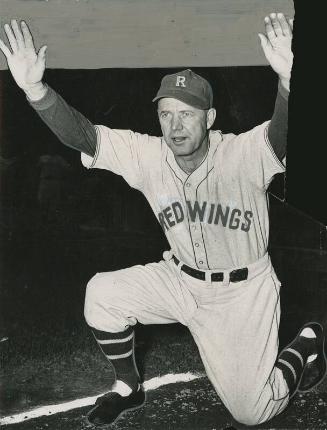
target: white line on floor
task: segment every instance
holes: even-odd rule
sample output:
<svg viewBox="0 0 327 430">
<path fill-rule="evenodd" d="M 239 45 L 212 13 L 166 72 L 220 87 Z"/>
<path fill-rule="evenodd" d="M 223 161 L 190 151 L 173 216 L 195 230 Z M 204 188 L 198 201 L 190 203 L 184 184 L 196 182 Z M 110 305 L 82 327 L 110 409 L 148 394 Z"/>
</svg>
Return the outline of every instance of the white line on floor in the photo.
<svg viewBox="0 0 327 430">
<path fill-rule="evenodd" d="M 97 398 L 106 393 L 102 393 L 95 396 L 83 398 L 72 401 L 59 404 L 47 405 L 28 411 L 0 418 L 0 424 L 3 425 L 13 424 L 23 422 L 35 418 L 52 415 L 83 407 L 89 406 L 94 404 Z M 196 379 L 201 378 L 205 375 L 201 374 L 193 374 L 189 372 L 188 373 L 174 374 L 168 374 L 161 376 L 152 378 L 149 380 L 144 382 L 143 386 L 146 391 L 154 390 L 162 386 L 175 383 L 184 382 L 189 382 Z"/>
</svg>

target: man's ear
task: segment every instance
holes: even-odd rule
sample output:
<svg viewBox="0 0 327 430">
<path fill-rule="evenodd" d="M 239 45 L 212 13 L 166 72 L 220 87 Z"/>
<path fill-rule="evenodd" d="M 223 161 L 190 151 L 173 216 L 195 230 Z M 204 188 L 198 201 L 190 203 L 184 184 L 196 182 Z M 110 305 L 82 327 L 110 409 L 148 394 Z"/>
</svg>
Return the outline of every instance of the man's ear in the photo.
<svg viewBox="0 0 327 430">
<path fill-rule="evenodd" d="M 210 108 L 207 112 L 207 129 L 209 130 L 212 126 L 215 120 L 216 116 L 216 109 L 214 108 Z"/>
</svg>

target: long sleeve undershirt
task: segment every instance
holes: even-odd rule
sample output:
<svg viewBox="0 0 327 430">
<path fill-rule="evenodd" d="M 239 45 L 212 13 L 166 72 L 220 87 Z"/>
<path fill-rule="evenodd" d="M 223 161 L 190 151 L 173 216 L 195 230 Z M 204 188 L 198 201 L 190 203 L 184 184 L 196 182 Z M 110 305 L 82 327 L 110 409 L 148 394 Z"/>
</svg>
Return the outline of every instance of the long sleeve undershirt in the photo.
<svg viewBox="0 0 327 430">
<path fill-rule="evenodd" d="M 51 88 L 49 87 L 44 97 L 37 102 L 28 101 L 41 118 L 54 133 L 63 144 L 93 157 L 96 151 L 97 139 L 95 128 L 93 124 L 79 112 L 65 102 L 65 100 Z M 268 130 L 268 135 L 270 143 L 275 153 L 279 160 L 283 159 L 286 153 L 288 118 L 288 91 L 279 84 L 274 110 Z"/>
</svg>

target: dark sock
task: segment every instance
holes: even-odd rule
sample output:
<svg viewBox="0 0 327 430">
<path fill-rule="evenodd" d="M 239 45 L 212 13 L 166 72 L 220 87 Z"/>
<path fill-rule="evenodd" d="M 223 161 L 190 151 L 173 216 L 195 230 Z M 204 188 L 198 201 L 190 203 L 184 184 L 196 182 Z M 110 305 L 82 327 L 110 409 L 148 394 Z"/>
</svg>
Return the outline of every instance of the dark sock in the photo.
<svg viewBox="0 0 327 430">
<path fill-rule="evenodd" d="M 135 363 L 134 350 L 134 331 L 131 326 L 126 330 L 121 332 L 115 333 L 100 331 L 92 328 L 93 333 L 97 341 L 100 348 L 114 368 L 117 380 L 120 380 L 126 383 L 132 390 L 136 390 L 138 388 L 140 377 Z"/>
</svg>

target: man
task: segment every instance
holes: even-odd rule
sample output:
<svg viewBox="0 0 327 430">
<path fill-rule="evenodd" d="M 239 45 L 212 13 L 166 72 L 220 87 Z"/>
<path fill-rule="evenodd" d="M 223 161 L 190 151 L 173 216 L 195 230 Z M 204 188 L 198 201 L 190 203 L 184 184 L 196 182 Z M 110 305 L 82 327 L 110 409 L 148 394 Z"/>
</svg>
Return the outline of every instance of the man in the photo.
<svg viewBox="0 0 327 430">
<path fill-rule="evenodd" d="M 164 261 L 93 276 L 88 285 L 85 302 L 85 317 L 100 347 L 115 370 L 116 381 L 110 392 L 99 399 L 88 415 L 89 422 L 99 426 L 112 423 L 125 411 L 140 407 L 145 400 L 134 358 L 134 325 L 138 322 L 145 324 L 180 322 L 189 328 L 196 342 L 208 376 L 220 398 L 236 420 L 247 425 L 254 425 L 268 420 L 285 409 L 289 400 L 297 390 L 306 391 L 320 383 L 326 371 L 323 328 L 317 323 L 310 323 L 303 327 L 295 339 L 278 357 L 278 330 L 280 313 L 279 294 L 280 285 L 267 253 L 269 224 L 266 190 L 274 175 L 284 171 L 283 159 L 286 151 L 287 119 L 287 103 L 292 63 L 292 22 L 280 13 L 273 13 L 265 18 L 265 34 L 259 34 L 261 45 L 268 61 L 279 77 L 279 88 L 272 120 L 238 136 L 211 130 L 216 114 L 211 86 L 206 80 L 189 69 L 164 77 L 154 101 L 158 103 L 158 114 L 163 136 L 159 138 L 127 131 L 92 125 L 86 118 L 64 102 L 62 98 L 42 82 L 45 65 L 45 46 L 36 54 L 27 24 L 13 21 L 5 27 L 10 49 L 1 40 L 0 45 L 16 83 L 24 90 L 32 106 L 63 143 L 82 152 L 82 162 L 88 168 L 106 169 L 123 176 L 131 186 L 143 192 L 150 204 L 168 239 L 172 250 L 164 252 Z"/>
</svg>

